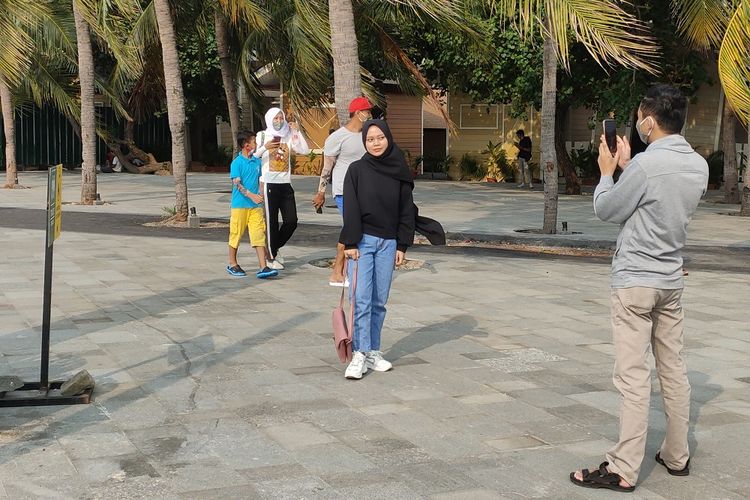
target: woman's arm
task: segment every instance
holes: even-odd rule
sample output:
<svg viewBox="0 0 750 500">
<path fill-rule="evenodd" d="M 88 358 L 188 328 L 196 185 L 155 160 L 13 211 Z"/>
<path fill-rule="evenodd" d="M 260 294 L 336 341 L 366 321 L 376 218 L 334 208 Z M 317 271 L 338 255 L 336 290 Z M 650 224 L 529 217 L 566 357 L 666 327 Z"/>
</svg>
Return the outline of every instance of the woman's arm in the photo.
<svg viewBox="0 0 750 500">
<path fill-rule="evenodd" d="M 339 242 L 344 245 L 346 249 L 356 249 L 363 235 L 361 216 L 361 212 L 358 200 L 357 191 L 358 180 L 357 169 L 350 166 L 345 177 L 343 195 L 344 207 L 343 214 L 344 224 L 340 234 Z"/>
</svg>

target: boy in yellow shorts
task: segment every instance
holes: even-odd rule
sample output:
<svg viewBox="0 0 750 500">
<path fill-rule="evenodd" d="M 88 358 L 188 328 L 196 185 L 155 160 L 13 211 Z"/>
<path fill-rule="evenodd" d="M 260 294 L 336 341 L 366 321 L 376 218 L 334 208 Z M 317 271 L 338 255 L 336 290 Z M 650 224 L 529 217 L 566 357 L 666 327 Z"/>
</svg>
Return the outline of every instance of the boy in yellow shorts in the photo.
<svg viewBox="0 0 750 500">
<path fill-rule="evenodd" d="M 241 151 L 231 163 L 230 176 L 233 186 L 231 202 L 230 230 L 229 241 L 229 264 L 226 269 L 229 275 L 243 277 L 247 275 L 237 262 L 237 251 L 241 239 L 247 228 L 251 244 L 256 250 L 260 269 L 256 274 L 256 278 L 263 279 L 278 276 L 278 271 L 268 268 L 266 258 L 266 245 L 264 212 L 262 205 L 264 201 L 262 191 L 260 179 L 261 173 L 261 161 L 252 155 L 256 147 L 255 134 L 251 132 L 241 132 L 238 136 L 238 141 Z"/>
</svg>

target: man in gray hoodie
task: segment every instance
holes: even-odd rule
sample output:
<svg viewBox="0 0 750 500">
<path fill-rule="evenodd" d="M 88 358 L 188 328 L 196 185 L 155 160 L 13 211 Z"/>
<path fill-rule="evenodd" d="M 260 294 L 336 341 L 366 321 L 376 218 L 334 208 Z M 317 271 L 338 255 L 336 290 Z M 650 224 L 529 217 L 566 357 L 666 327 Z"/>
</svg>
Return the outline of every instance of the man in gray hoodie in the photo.
<svg viewBox="0 0 750 500">
<path fill-rule="evenodd" d="M 613 339 L 615 350 L 614 384 L 622 395 L 619 442 L 607 453 L 605 462 L 592 472 L 587 469 L 570 474 L 571 481 L 580 486 L 631 492 L 635 487 L 645 452 L 651 389 L 651 373 L 647 357 L 649 346 L 653 352 L 662 392 L 667 422 L 665 438 L 655 458 L 671 475 L 689 475 L 688 429 L 689 425 L 690 389 L 686 367 L 681 355 L 683 344 L 683 312 L 681 304 L 683 278 L 681 249 L 685 246 L 688 225 L 707 187 L 708 167 L 704 158 L 697 154 L 680 133 L 685 121 L 687 102 L 678 90 L 666 85 L 657 85 L 648 91 L 639 108 L 637 130 L 642 141 L 649 145 L 645 151 L 630 159 L 630 146 L 626 138 L 618 138 L 616 155 L 612 156 L 603 135 L 599 151 L 600 182 L 594 193 L 594 211 L 601 220 L 621 225 L 612 265 L 611 286 Z M 613 175 L 618 164 L 624 171 L 615 185 Z"/>
</svg>

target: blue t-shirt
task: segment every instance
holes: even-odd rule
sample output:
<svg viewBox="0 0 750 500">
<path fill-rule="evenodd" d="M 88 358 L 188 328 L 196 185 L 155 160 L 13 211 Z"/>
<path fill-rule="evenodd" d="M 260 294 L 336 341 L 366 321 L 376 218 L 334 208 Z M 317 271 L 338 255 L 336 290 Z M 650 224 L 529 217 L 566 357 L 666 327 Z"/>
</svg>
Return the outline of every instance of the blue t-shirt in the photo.
<svg viewBox="0 0 750 500">
<path fill-rule="evenodd" d="M 249 159 L 240 153 L 231 163 L 230 172 L 230 179 L 240 178 L 242 185 L 250 192 L 254 194 L 259 194 L 259 184 L 261 173 L 261 160 L 252 156 Z M 233 185 L 231 204 L 231 208 L 255 208 L 261 206 L 245 196 L 240 192 L 236 185 Z"/>
</svg>

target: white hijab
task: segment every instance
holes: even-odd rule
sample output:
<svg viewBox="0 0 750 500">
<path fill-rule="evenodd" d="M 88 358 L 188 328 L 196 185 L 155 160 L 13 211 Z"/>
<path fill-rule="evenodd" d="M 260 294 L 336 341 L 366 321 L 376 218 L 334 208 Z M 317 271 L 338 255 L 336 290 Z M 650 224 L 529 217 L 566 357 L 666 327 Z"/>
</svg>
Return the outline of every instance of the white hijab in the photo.
<svg viewBox="0 0 750 500">
<path fill-rule="evenodd" d="M 265 115 L 266 128 L 265 133 L 267 137 L 266 141 L 270 140 L 274 136 L 282 138 L 282 141 L 288 137 L 292 132 L 283 112 L 280 108 L 274 107 L 268 110 Z M 281 112 L 284 119 L 281 129 L 276 130 L 273 125 L 273 119 Z"/>
</svg>

